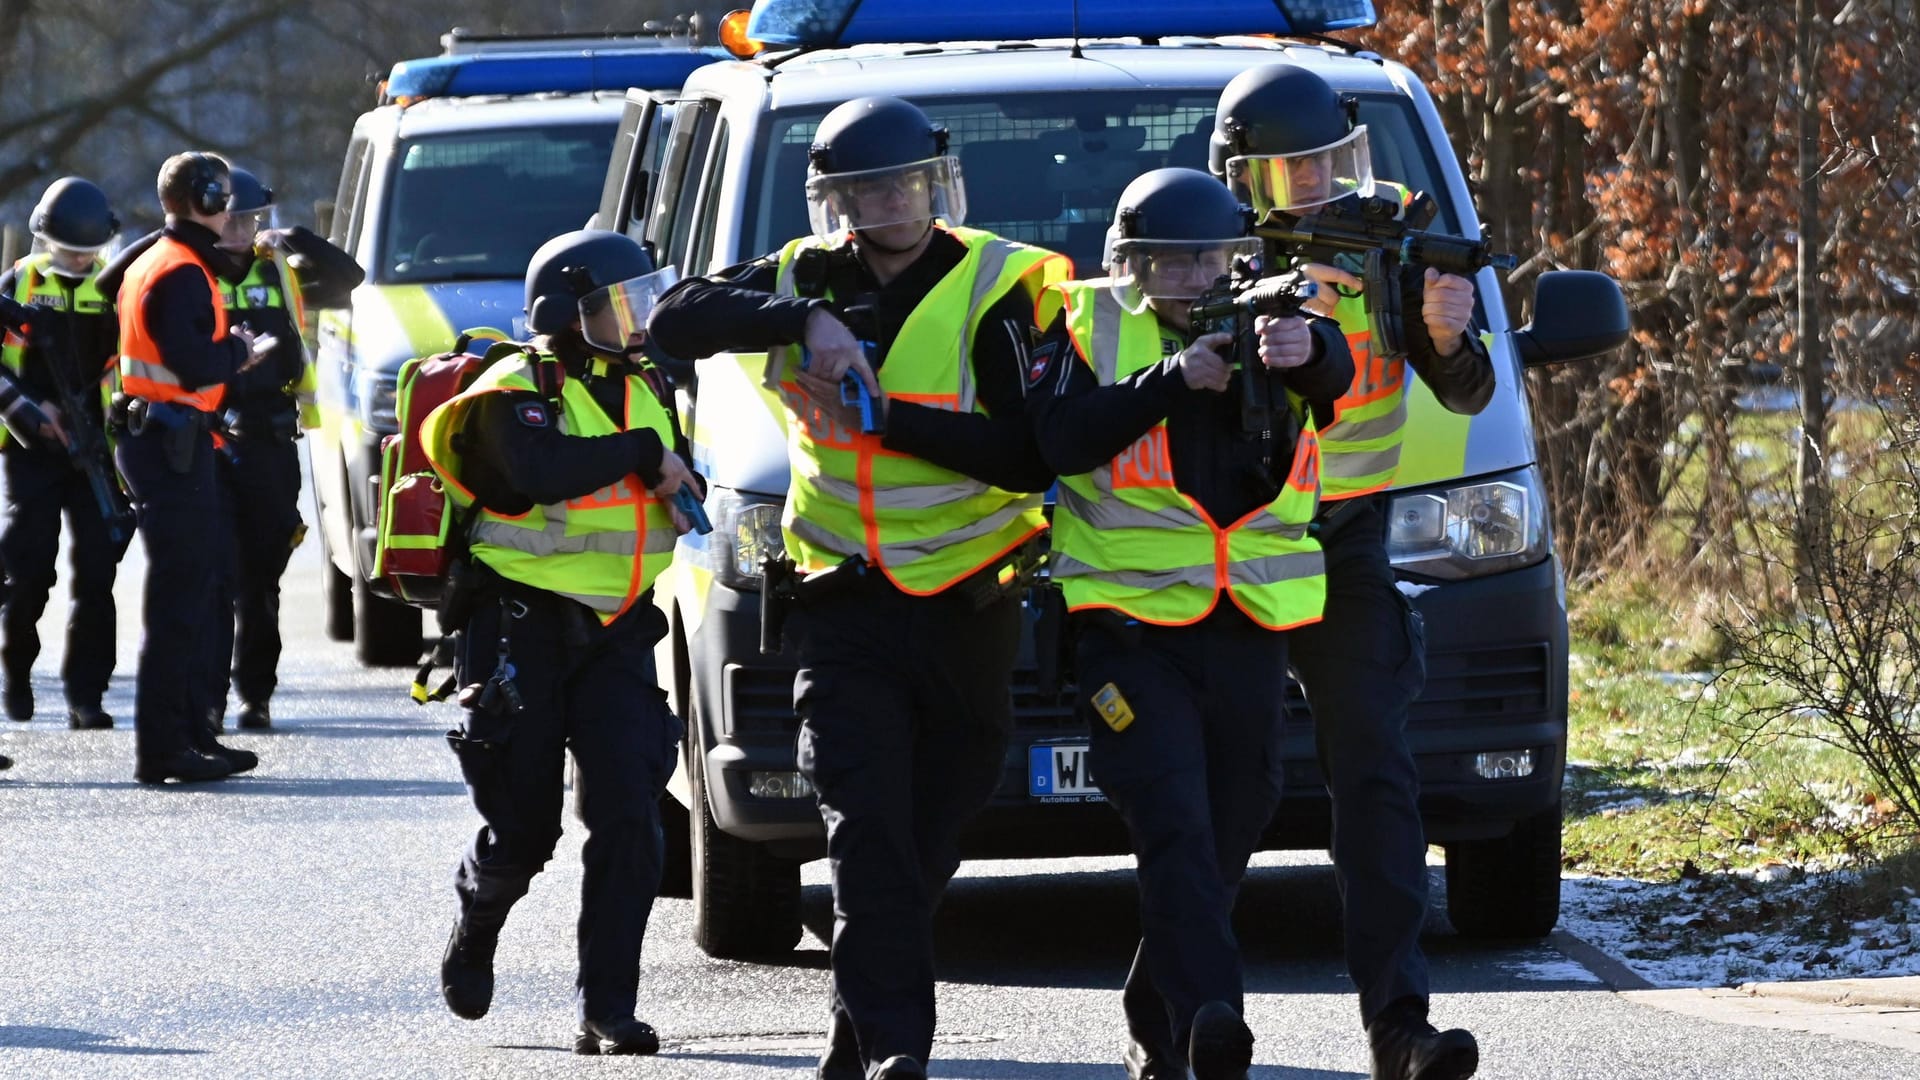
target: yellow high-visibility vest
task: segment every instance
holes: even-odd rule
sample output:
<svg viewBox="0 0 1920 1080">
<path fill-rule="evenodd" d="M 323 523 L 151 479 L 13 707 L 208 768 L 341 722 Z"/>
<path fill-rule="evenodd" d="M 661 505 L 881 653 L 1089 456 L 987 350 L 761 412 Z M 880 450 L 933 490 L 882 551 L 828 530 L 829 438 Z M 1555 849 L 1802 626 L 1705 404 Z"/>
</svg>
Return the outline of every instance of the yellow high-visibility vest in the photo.
<svg viewBox="0 0 1920 1080">
<path fill-rule="evenodd" d="M 1318 445 L 1310 423 L 1297 438 L 1288 477 L 1273 501 L 1228 524 L 1216 523 L 1197 501 L 1177 489 L 1165 419 L 1111 461 L 1090 473 L 1062 477 L 1053 521 L 1051 575 L 1062 587 L 1069 610 L 1114 609 L 1144 622 L 1185 626 L 1211 614 L 1223 593 L 1259 625 L 1276 631 L 1315 622 L 1322 617 L 1326 595 L 1324 556 L 1308 529 L 1318 505 Z M 1089 364 L 1099 384 L 1105 387 L 1163 360 L 1159 322 L 1149 309 L 1133 314 L 1119 303 L 1106 279 L 1060 285 L 1042 302 L 1064 304 L 1067 330 L 1081 360 Z"/>
</svg>

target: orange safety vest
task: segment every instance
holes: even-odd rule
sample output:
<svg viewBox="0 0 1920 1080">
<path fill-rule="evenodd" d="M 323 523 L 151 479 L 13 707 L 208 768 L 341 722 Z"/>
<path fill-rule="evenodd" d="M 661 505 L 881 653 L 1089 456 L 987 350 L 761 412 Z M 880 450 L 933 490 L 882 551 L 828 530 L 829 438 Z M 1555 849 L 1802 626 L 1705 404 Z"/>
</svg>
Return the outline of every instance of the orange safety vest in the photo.
<svg viewBox="0 0 1920 1080">
<path fill-rule="evenodd" d="M 166 364 L 145 322 L 144 301 L 154 281 L 183 264 L 195 267 L 206 277 L 214 313 L 214 342 L 224 341 L 228 335 L 227 311 L 218 281 L 210 268 L 186 244 L 165 235 L 134 262 L 125 275 L 118 296 L 121 352 L 119 362 L 122 390 L 128 395 L 158 402 L 170 402 L 210 412 L 220 409 L 226 388 L 223 382 L 188 391 Z"/>
</svg>

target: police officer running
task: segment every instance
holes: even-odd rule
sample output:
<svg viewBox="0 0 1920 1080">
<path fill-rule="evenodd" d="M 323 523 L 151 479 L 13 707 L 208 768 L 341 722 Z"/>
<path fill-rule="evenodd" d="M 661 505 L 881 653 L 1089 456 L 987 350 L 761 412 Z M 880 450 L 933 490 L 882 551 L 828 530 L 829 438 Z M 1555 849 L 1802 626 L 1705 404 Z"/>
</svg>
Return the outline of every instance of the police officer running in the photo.
<svg viewBox="0 0 1920 1080">
<path fill-rule="evenodd" d="M 1143 936 L 1123 996 L 1131 1042 L 1125 1063 L 1135 1078 L 1245 1078 L 1254 1039 L 1243 1019 L 1242 970 L 1231 918 L 1238 885 L 1279 800 L 1282 777 L 1277 745 L 1285 711 L 1286 631 L 1320 619 L 1324 592 L 1320 546 L 1308 535 L 1317 497 L 1316 439 L 1286 391 L 1311 405 L 1330 403 L 1351 381 L 1351 354 L 1331 321 L 1261 316 L 1255 320 L 1256 377 L 1280 388 L 1269 434 L 1245 430 L 1240 407 L 1250 370 L 1232 364 L 1233 333 L 1197 333 L 1188 320 L 1191 302 L 1253 248 L 1247 215 L 1230 193 L 1201 171 L 1171 168 L 1146 173 L 1123 190 L 1108 237 L 1109 278 L 1067 283 L 1043 297 L 1042 311 L 1060 311 L 1034 353 L 1031 410 L 1044 454 L 1061 475 L 1049 566 L 1070 611 L 1078 688 L 1091 729 L 1090 770 L 1126 824 L 1137 859 Z"/>
<path fill-rule="evenodd" d="M 907 101 L 874 97 L 845 102 L 822 119 L 810 148 L 806 194 L 814 233 L 762 258 L 683 283 L 661 300 L 651 322 L 657 345 L 682 360 L 728 350 L 767 351 L 767 380 L 786 404 L 792 473 L 783 526 L 786 553 L 803 579 L 790 631 L 797 644 L 798 764 L 816 790 L 827 833 L 835 909 L 829 1046 L 818 1071 L 825 1080 L 924 1077 L 935 1025 L 931 913 L 958 864 L 957 834 L 998 786 L 1011 722 L 1010 678 L 1019 631 L 1018 581 L 1044 527 L 1041 495 L 1052 479 L 1034 444 L 1022 404 L 1035 292 L 1065 260 L 965 226 L 965 195 L 944 129 Z M 868 425 L 841 385 L 849 373 L 872 399 L 875 424 Z"/>
<path fill-rule="evenodd" d="M 230 165 L 215 153 L 191 152 L 174 155 L 162 165 L 156 187 L 168 220 L 159 240 L 127 266 L 118 286 L 121 400 L 115 403 L 116 462 L 133 496 L 149 565 L 144 600 L 144 630 L 136 689 L 136 780 L 143 783 L 216 780 L 257 766 L 255 754 L 218 743 L 204 722 L 210 707 L 205 650 L 211 628 L 230 618 L 221 587 L 232 561 L 231 495 L 216 464 L 218 423 L 227 381 L 263 360 L 275 342 L 230 322 L 216 276 L 228 257 L 215 246 L 228 220 Z"/>
<path fill-rule="evenodd" d="M 440 967 L 444 1000 L 456 1016 L 479 1020 L 492 1003 L 494 950 L 509 911 L 552 855 L 561 831 L 565 752 L 572 751 L 579 813 L 588 831 L 579 922 L 575 1052 L 585 1054 L 652 1054 L 659 1048 L 654 1029 L 634 1018 L 642 940 L 662 875 L 664 842 L 658 808 L 684 730 L 657 685 L 653 648 L 668 628 L 651 595 L 652 584 L 671 561 L 676 535 L 690 527 L 670 499 L 685 486 L 698 493 L 673 416 L 669 385 L 639 357 L 645 315 L 663 279 L 644 249 L 623 234 L 585 229 L 552 238 L 534 254 L 525 279 L 528 327 L 541 336 L 517 355 L 496 360 L 469 389 L 430 412 L 420 431 L 422 446 L 464 517 L 469 555 L 442 623 L 461 627 L 456 663 L 467 713 L 462 729 L 448 735 L 483 822 L 455 876 L 460 908 Z"/>
<path fill-rule="evenodd" d="M 302 343 L 302 324 L 307 306 L 340 307 L 365 275 L 350 255 L 304 227 L 260 229 L 274 207 L 273 191 L 246 169 L 232 169 L 233 204 L 218 246 L 232 257 L 217 277 L 231 317 L 278 341 L 263 363 L 228 383 L 225 405 L 234 496 L 237 557 L 234 583 L 231 661 L 232 686 L 242 702 L 237 727 L 255 730 L 271 727 L 270 700 L 277 684 L 276 669 L 281 650 L 279 620 L 281 575 L 306 529 L 299 514 L 300 464 L 296 440 L 300 429 L 318 423 L 312 399 L 314 371 Z M 217 730 L 224 710 L 229 649 L 210 649 L 214 665 L 214 711 L 208 718 Z"/>
<path fill-rule="evenodd" d="M 1317 747 L 1333 803 L 1332 857 L 1344 904 L 1347 964 L 1358 990 L 1376 1080 L 1457 1080 L 1477 1070 L 1478 1046 L 1467 1030 L 1436 1031 L 1428 1022 L 1429 975 L 1419 941 L 1427 906 L 1426 842 L 1418 807 L 1418 773 L 1405 739 L 1408 707 L 1424 684 L 1424 636 L 1417 613 L 1396 587 L 1386 548 L 1385 494 L 1398 469 L 1406 415 L 1406 365 L 1409 361 L 1443 408 L 1470 416 L 1486 406 L 1495 385 L 1488 351 L 1470 328 L 1475 293 L 1470 279 L 1409 265 L 1401 277 L 1405 312 L 1406 357 L 1377 356 L 1369 331 L 1361 279 L 1338 267 L 1316 264 L 1305 269 L 1330 287 L 1318 304 L 1338 320 L 1352 346 L 1358 371 L 1320 436 L 1322 504 L 1316 528 L 1328 562 L 1326 619 L 1293 635 L 1292 662 L 1315 716 Z M 1285 64 L 1254 68 L 1233 79 L 1221 94 L 1212 144 L 1212 172 L 1248 195 L 1256 212 L 1311 213 L 1337 199 L 1367 197 L 1375 188 L 1365 126 L 1327 83 L 1307 69 Z"/>
<path fill-rule="evenodd" d="M 112 728 L 114 720 L 101 706 L 115 662 L 116 608 L 112 591 L 118 563 L 132 537 L 128 529 L 116 539 L 86 476 L 61 440 L 22 442 L 1 435 L 7 484 L 8 519 L 0 539 L 9 587 L 0 617 L 0 658 L 4 663 L 6 713 L 15 721 L 31 720 L 35 707 L 30 672 L 41 648 L 37 626 L 54 583 L 63 512 L 71 530 L 72 602 L 62 671 L 70 728 Z M 0 348 L 0 362 L 18 376 L 28 394 L 43 403 L 56 423 L 102 430 L 105 404 L 102 387 L 117 354 L 118 324 L 96 280 L 102 266 L 101 252 L 120 227 L 104 193 L 85 178 L 65 177 L 49 186 L 29 219 L 38 249 L 0 276 L 0 295 L 47 309 L 32 341 L 13 333 Z M 95 467 L 111 476 L 104 442 L 94 439 Z M 54 402 L 72 399 L 85 415 L 63 418 Z"/>
</svg>

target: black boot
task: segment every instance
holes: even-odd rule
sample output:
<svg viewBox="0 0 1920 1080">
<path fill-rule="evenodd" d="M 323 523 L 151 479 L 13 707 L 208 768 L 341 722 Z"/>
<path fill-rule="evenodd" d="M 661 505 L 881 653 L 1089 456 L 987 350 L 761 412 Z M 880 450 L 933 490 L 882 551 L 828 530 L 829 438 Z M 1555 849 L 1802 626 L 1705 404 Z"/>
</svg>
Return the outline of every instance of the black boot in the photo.
<svg viewBox="0 0 1920 1080">
<path fill-rule="evenodd" d="M 71 730 L 98 730 L 114 728 L 114 717 L 107 713 L 97 703 L 90 705 L 79 705 L 70 707 L 68 711 L 68 722 Z"/>
<path fill-rule="evenodd" d="M 907 1055 L 896 1055 L 889 1058 L 874 1068 L 871 1074 L 871 1080 L 926 1080 L 927 1074 L 924 1064 Z"/>
<path fill-rule="evenodd" d="M 1239 1014 L 1227 1002 L 1215 1001 L 1203 1005 L 1195 1015 L 1190 1035 L 1189 1058 L 1195 1080 L 1246 1080 L 1251 1065 L 1254 1036 Z"/>
<path fill-rule="evenodd" d="M 1123 1060 L 1130 1080 L 1187 1080 L 1187 1071 L 1176 1055 L 1155 1051 L 1140 1043 L 1130 1041 L 1127 1051 Z"/>
<path fill-rule="evenodd" d="M 188 748 L 162 757 L 137 759 L 134 780 L 144 784 L 160 784 L 170 780 L 182 782 L 194 782 L 224 779 L 234 773 L 234 768 L 226 759 L 208 755 Z"/>
<path fill-rule="evenodd" d="M 442 993 L 447 1006 L 456 1015 L 467 1020 L 478 1020 L 488 1013 L 494 989 L 493 961 L 498 939 L 498 928 L 488 930 L 466 926 L 464 920 L 456 920 L 443 956 L 441 968 Z"/>
<path fill-rule="evenodd" d="M 658 1052 L 659 1042 L 657 1035 L 649 1025 L 631 1018 L 622 1018 L 605 1021 L 586 1021 L 581 1024 L 576 1034 L 574 1049 L 577 1054 L 590 1055 L 651 1055 Z"/>
<path fill-rule="evenodd" d="M 4 755 L 0 755 L 0 771 L 4 771 L 11 768 L 13 764 L 13 759 Z"/>
<path fill-rule="evenodd" d="M 272 724 L 268 703 L 246 703 L 237 717 L 237 728 L 245 730 L 266 730 L 271 728 Z"/>
<path fill-rule="evenodd" d="M 1476 1072 L 1478 1063 L 1477 1042 L 1471 1033 L 1461 1028 L 1439 1032 L 1428 1022 L 1425 1003 L 1406 1001 L 1389 1008 L 1376 1019 L 1368 1032 L 1372 1055 L 1372 1080 L 1465 1080 Z"/>
<path fill-rule="evenodd" d="M 225 745 L 208 738 L 208 745 L 202 748 L 203 752 L 228 764 L 232 773 L 236 774 L 250 771 L 258 766 L 259 758 L 254 752 Z"/>
</svg>

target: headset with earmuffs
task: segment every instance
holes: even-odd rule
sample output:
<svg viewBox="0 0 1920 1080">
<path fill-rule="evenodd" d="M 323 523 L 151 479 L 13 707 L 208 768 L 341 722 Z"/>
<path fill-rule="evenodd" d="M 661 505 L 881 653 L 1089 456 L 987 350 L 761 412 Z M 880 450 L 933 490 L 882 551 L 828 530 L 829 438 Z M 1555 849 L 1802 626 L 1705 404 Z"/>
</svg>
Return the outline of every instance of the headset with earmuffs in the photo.
<svg viewBox="0 0 1920 1080">
<path fill-rule="evenodd" d="M 204 153 L 193 153 L 191 157 L 193 171 L 188 179 L 188 203 L 195 212 L 205 216 L 214 216 L 227 210 L 231 200 L 231 189 L 227 182 L 228 170 L 216 159 Z"/>
</svg>

